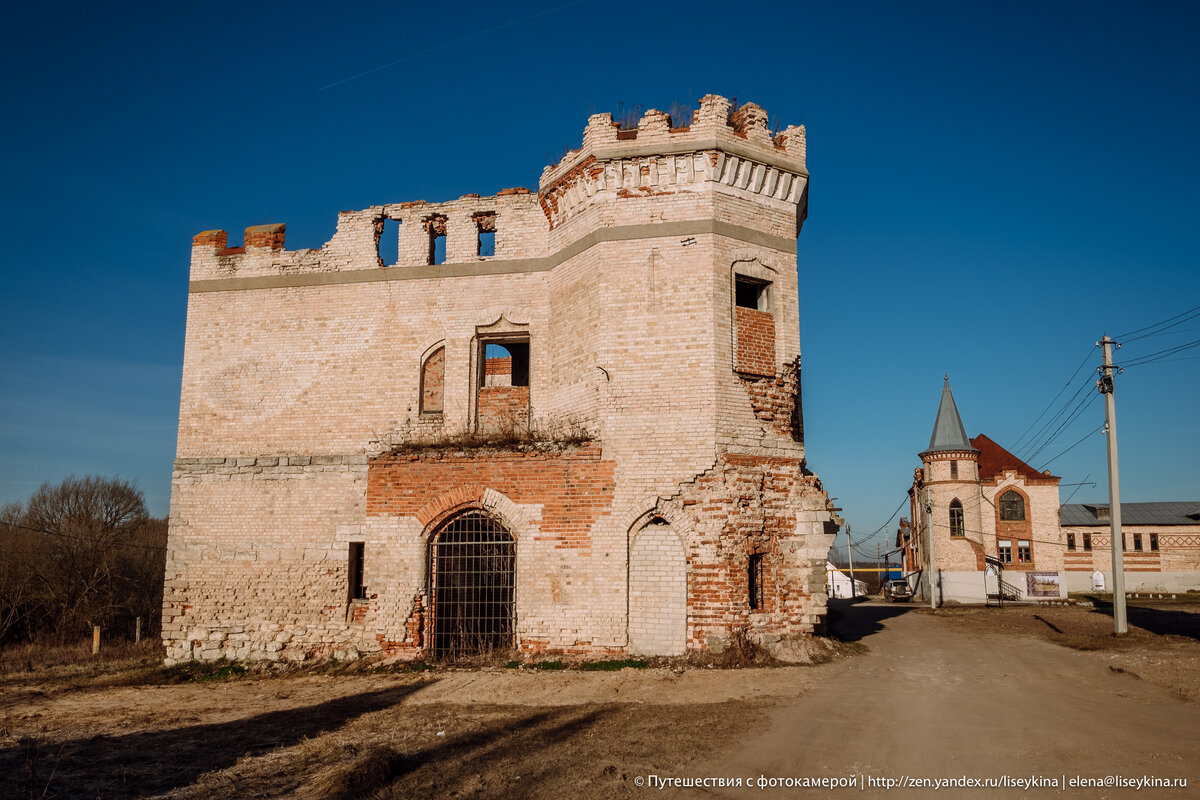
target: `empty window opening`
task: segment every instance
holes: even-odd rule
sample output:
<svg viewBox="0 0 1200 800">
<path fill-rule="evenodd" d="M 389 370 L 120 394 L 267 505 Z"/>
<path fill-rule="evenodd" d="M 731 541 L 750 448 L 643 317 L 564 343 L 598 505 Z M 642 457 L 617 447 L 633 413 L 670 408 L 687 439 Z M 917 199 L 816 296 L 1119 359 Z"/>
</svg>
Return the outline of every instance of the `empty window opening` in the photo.
<svg viewBox="0 0 1200 800">
<path fill-rule="evenodd" d="M 428 249 L 428 264 L 435 265 L 445 263 L 446 255 L 446 217 L 441 215 L 435 215 L 424 219 L 424 226 L 429 238 Z"/>
<path fill-rule="evenodd" d="M 952 479 L 958 479 L 959 475 L 958 464 L 958 460 L 950 460 L 950 474 Z"/>
<path fill-rule="evenodd" d="M 965 535 L 964 522 L 964 514 L 962 505 L 959 500 L 955 499 L 950 503 L 949 513 L 950 535 L 960 537 Z"/>
<path fill-rule="evenodd" d="M 1087 532 L 1082 533 L 1083 545 L 1083 551 L 1091 551 L 1092 547 L 1091 534 Z"/>
<path fill-rule="evenodd" d="M 1026 520 L 1025 503 L 1021 495 L 1013 491 L 1008 491 L 1001 496 L 999 501 L 1000 519 L 1003 521 L 1022 521 Z"/>
<path fill-rule="evenodd" d="M 737 307 L 768 311 L 768 291 L 769 283 L 738 275 L 735 278 L 735 303 Z"/>
<path fill-rule="evenodd" d="M 999 560 L 1003 563 L 1008 564 L 1012 563 L 1013 557 L 1011 540 L 998 540 L 998 546 Z"/>
<path fill-rule="evenodd" d="M 348 597 L 350 601 L 366 599 L 366 587 L 364 583 L 364 542 L 348 542 Z"/>
<path fill-rule="evenodd" d="M 495 255 L 496 217 L 494 213 L 476 214 L 474 218 L 477 230 L 477 256 L 482 257 L 491 257 Z"/>
<path fill-rule="evenodd" d="M 1022 563 L 1032 563 L 1031 548 L 1031 542 L 1028 540 L 1018 540 L 1018 561 Z"/>
<path fill-rule="evenodd" d="M 1136 551 L 1140 551 L 1143 549 L 1142 544 L 1142 535 L 1139 533 L 1133 533 L 1133 549 Z"/>
<path fill-rule="evenodd" d="M 1149 541 L 1151 551 L 1159 551 L 1159 542 L 1157 533 L 1152 533 L 1149 535 L 1150 543 Z"/>
<path fill-rule="evenodd" d="M 437 535 L 430 546 L 430 571 L 432 590 L 432 655 L 439 660 L 491 654 L 514 648 L 515 541 L 499 522 L 479 512 L 469 512 L 451 520 Z"/>
<path fill-rule="evenodd" d="M 530 383 L 530 349 L 528 339 L 506 338 L 501 341 L 481 341 L 477 387 L 477 416 L 479 429 L 520 435 L 529 429 Z"/>
<path fill-rule="evenodd" d="M 763 554 L 759 553 L 749 555 L 748 574 L 749 605 L 752 610 L 760 610 L 764 607 L 763 588 Z"/>
<path fill-rule="evenodd" d="M 484 343 L 484 378 L 483 385 L 488 387 L 501 386 L 529 386 L 529 344 L 526 342 Z"/>
<path fill-rule="evenodd" d="M 377 242 L 377 254 L 380 266 L 396 266 L 399 262 L 399 243 L 401 220 L 386 218 L 377 222 L 377 229 L 379 234 Z"/>
<path fill-rule="evenodd" d="M 1076 541 L 1074 533 L 1067 533 L 1066 537 L 1067 545 L 1067 549 L 1072 551 L 1076 550 Z"/>
<path fill-rule="evenodd" d="M 428 356 L 422 366 L 421 375 L 421 392 L 420 413 L 425 414 L 442 414 L 444 405 L 445 348 L 443 346 Z"/>
</svg>

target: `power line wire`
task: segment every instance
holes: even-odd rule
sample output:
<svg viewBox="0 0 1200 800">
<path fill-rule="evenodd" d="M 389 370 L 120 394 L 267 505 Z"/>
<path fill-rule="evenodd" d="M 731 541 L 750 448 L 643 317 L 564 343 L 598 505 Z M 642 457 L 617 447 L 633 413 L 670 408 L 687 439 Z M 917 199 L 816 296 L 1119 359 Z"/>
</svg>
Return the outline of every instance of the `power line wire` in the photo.
<svg viewBox="0 0 1200 800">
<path fill-rule="evenodd" d="M 1200 306 L 1196 306 L 1181 313 L 1158 322 L 1126 333 L 1113 338 L 1125 342 L 1132 341 L 1146 337 L 1142 336 L 1133 337 L 1133 335 L 1156 328 L 1186 315 L 1195 315 L 1194 312 L 1200 312 Z M 1155 335 L 1152 333 L 1148 333 L 1145 336 Z"/>
<path fill-rule="evenodd" d="M 1067 388 L 1069 388 L 1079 372 L 1092 356 L 1094 347 L 1089 347 L 1088 352 L 1068 380 L 1046 407 L 1013 444 L 1014 449 L 1020 447 L 1022 441 L 1029 432 L 1054 404 Z"/>
<path fill-rule="evenodd" d="M 1083 442 L 1088 438 L 1096 433 L 1100 432 L 1104 429 L 1095 429 L 1090 431 L 1075 443 L 1049 460 L 1042 465 L 1042 470 L 1043 470 L 1056 460 Z"/>
</svg>

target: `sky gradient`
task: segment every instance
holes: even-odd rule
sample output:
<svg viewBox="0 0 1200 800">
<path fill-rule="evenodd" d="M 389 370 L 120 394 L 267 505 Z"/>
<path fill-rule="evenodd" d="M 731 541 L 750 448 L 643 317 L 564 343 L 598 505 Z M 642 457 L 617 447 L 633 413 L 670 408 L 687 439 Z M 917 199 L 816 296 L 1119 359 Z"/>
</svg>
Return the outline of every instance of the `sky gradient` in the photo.
<svg viewBox="0 0 1200 800">
<path fill-rule="evenodd" d="M 542 6 L 461 3 L 442 13 L 427 5 L 381 4 L 344 9 L 321 3 L 205 4 L 203 12 L 160 4 L 71 4 L 13 9 L 4 48 L 3 211 L 9 233 L 3 253 L 3 390 L 0 394 L 0 502 L 25 498 L 41 483 L 74 474 L 116 475 L 139 482 L 155 515 L 167 513 L 177 422 L 191 236 L 204 229 L 226 228 L 234 245 L 247 225 L 286 222 L 289 248 L 318 247 L 332 235 L 338 210 L 419 199 L 437 201 L 536 184 L 542 168 L 579 143 L 589 114 L 632 106 L 665 108 L 713 93 L 758 102 L 776 120 L 807 125 L 811 209 L 798 243 L 807 457 L 847 519 L 867 553 L 896 530 L 894 518 L 931 432 L 945 372 L 967 428 L 1027 456 L 1016 443 L 1060 389 L 1067 388 L 1050 414 L 1094 376 L 1100 335 L 1128 333 L 1200 305 L 1196 242 L 1200 178 L 1200 11 L 1187 3 L 836 3 L 751 5 L 619 2 Z M 1200 348 L 1131 368 L 1116 380 L 1124 500 L 1200 500 Z M 1077 502 L 1107 498 L 1102 402 L 1089 388 L 1078 416 L 1031 460 L 1036 468 L 1079 441 L 1050 467 Z M 1116 363 L 1200 340 L 1199 317 L 1126 345 Z"/>
</svg>

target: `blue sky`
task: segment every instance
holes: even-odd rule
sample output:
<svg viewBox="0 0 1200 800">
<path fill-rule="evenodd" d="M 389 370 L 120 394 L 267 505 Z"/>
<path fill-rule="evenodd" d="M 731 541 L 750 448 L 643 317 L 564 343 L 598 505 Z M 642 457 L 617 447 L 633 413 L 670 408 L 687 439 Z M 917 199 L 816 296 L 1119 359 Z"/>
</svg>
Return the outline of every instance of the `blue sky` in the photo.
<svg viewBox="0 0 1200 800">
<path fill-rule="evenodd" d="M 2 62 L 5 117 L 0 205 L 9 232 L 3 252 L 3 389 L 0 393 L 0 501 L 24 498 L 42 482 L 88 472 L 137 479 L 155 514 L 167 511 L 178 407 L 190 238 L 199 230 L 287 222 L 289 247 L 318 247 L 333 233 L 337 210 L 416 199 L 439 200 L 536 183 L 542 167 L 579 142 L 588 114 L 633 105 L 662 108 L 713 92 L 759 103 L 776 119 L 808 125 L 811 213 L 798 242 L 808 457 L 859 538 L 881 527 L 901 501 L 933 424 L 943 375 L 948 372 L 968 431 L 1011 447 L 1083 362 L 1060 404 L 1089 378 L 1100 335 L 1126 333 L 1200 305 L 1196 243 L 1200 177 L 1200 11 L 1189 3 L 804 3 L 756 5 L 618 2 L 596 5 L 413 4 L 211 3 L 200 9 L 162 4 L 26 4 L 9 12 Z M 1128 501 L 1200 499 L 1199 347 L 1133 368 L 1117 378 L 1123 497 Z M 1082 438 L 1083 442 L 1049 466 L 1067 485 L 1088 480 L 1073 502 L 1106 498 L 1104 437 L 1102 405 L 1096 399 L 1033 460 L 1036 467 Z M 1123 348 L 1117 363 L 1200 340 L 1200 316 Z"/>
</svg>

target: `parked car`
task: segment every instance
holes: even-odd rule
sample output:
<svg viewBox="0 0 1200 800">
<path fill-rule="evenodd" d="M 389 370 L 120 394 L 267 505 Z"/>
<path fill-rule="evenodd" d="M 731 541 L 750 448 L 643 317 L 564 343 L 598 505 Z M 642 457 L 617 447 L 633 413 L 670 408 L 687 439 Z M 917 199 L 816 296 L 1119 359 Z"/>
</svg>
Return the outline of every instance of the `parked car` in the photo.
<svg viewBox="0 0 1200 800">
<path fill-rule="evenodd" d="M 884 599 L 894 602 L 899 601 L 907 601 L 911 599 L 912 593 L 907 581 L 903 580 L 888 580 L 883 587 L 883 595 Z"/>
</svg>

